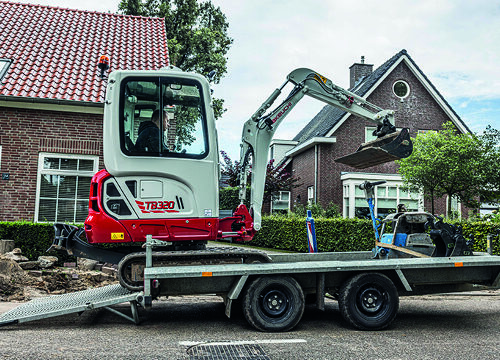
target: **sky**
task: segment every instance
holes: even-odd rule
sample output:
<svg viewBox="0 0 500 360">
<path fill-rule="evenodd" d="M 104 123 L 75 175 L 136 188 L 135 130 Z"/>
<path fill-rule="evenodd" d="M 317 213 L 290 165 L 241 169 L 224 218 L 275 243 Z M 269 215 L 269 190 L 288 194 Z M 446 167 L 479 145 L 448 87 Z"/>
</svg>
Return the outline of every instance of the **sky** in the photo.
<svg viewBox="0 0 500 360">
<path fill-rule="evenodd" d="M 363 57 L 376 68 L 402 49 L 406 49 L 416 63 L 472 131 L 479 133 L 489 125 L 500 130 L 500 0 L 360 0 L 356 1 L 330 0 L 212 0 L 226 15 L 229 25 L 229 35 L 235 40 L 228 54 L 228 71 L 221 83 L 214 86 L 214 96 L 225 100 L 226 113 L 217 122 L 220 149 L 227 151 L 232 159 L 238 159 L 242 126 L 274 89 L 283 84 L 288 73 L 299 67 L 310 68 L 329 78 L 336 84 L 347 89 L 349 85 L 349 67 Z M 280 139 L 291 139 L 314 117 L 324 104 L 316 100 L 304 98 L 281 125 L 274 137 Z M 95 11 L 117 12 L 119 0 L 15 0 L 21 2 Z"/>
</svg>

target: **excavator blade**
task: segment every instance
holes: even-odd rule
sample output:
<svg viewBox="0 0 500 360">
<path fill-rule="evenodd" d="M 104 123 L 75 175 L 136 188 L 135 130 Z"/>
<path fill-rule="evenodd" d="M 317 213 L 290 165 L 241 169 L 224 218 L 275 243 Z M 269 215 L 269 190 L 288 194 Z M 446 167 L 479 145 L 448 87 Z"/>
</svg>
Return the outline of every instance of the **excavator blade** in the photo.
<svg viewBox="0 0 500 360">
<path fill-rule="evenodd" d="M 356 152 L 337 159 L 334 161 L 341 163 L 360 169 L 400 159 L 405 158 L 411 155 L 413 149 L 413 145 L 409 133 L 408 129 L 404 128 L 403 129 L 366 143 L 361 145 Z"/>
</svg>

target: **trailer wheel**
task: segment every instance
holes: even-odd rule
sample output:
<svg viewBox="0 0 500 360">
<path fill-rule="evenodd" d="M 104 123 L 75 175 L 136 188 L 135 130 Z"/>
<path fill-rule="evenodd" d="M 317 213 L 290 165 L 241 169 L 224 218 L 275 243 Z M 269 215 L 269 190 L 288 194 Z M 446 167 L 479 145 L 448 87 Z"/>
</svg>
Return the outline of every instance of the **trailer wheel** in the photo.
<svg viewBox="0 0 500 360">
<path fill-rule="evenodd" d="M 399 299 L 397 290 L 393 283 L 387 276 L 377 273 L 363 273 L 355 276 L 346 281 L 341 288 L 338 299 L 340 312 L 345 320 L 354 327 L 363 330 L 380 330 L 386 328 L 395 319 L 399 306 Z"/>
<path fill-rule="evenodd" d="M 303 314 L 305 305 L 304 294 L 299 284 L 294 278 L 287 276 L 262 276 L 250 283 L 245 292 L 243 298 L 243 310 L 246 320 L 255 328 L 261 331 L 277 332 L 290 330 L 295 327 L 300 320 Z"/>
</svg>

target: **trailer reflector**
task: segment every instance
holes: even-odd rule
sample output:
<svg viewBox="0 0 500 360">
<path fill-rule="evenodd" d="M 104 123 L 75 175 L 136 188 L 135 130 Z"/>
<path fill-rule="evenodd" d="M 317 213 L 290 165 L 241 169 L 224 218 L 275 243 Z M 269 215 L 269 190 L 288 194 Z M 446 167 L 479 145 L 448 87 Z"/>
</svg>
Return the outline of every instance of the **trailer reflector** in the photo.
<svg viewBox="0 0 500 360">
<path fill-rule="evenodd" d="M 463 262 L 455 262 L 455 267 L 463 267 Z"/>
<path fill-rule="evenodd" d="M 213 276 L 212 272 L 202 272 L 202 277 L 211 277 Z"/>
</svg>

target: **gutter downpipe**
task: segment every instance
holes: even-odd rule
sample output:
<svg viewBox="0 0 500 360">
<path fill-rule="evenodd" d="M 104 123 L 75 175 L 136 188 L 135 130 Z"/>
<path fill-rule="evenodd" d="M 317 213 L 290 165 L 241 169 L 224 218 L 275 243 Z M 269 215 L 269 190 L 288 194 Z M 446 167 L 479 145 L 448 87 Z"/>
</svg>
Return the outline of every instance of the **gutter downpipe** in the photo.
<svg viewBox="0 0 500 360">
<path fill-rule="evenodd" d="M 319 151 L 318 144 L 315 144 L 315 169 L 314 188 L 314 202 L 317 203 L 318 191 L 318 159 Z"/>
</svg>

